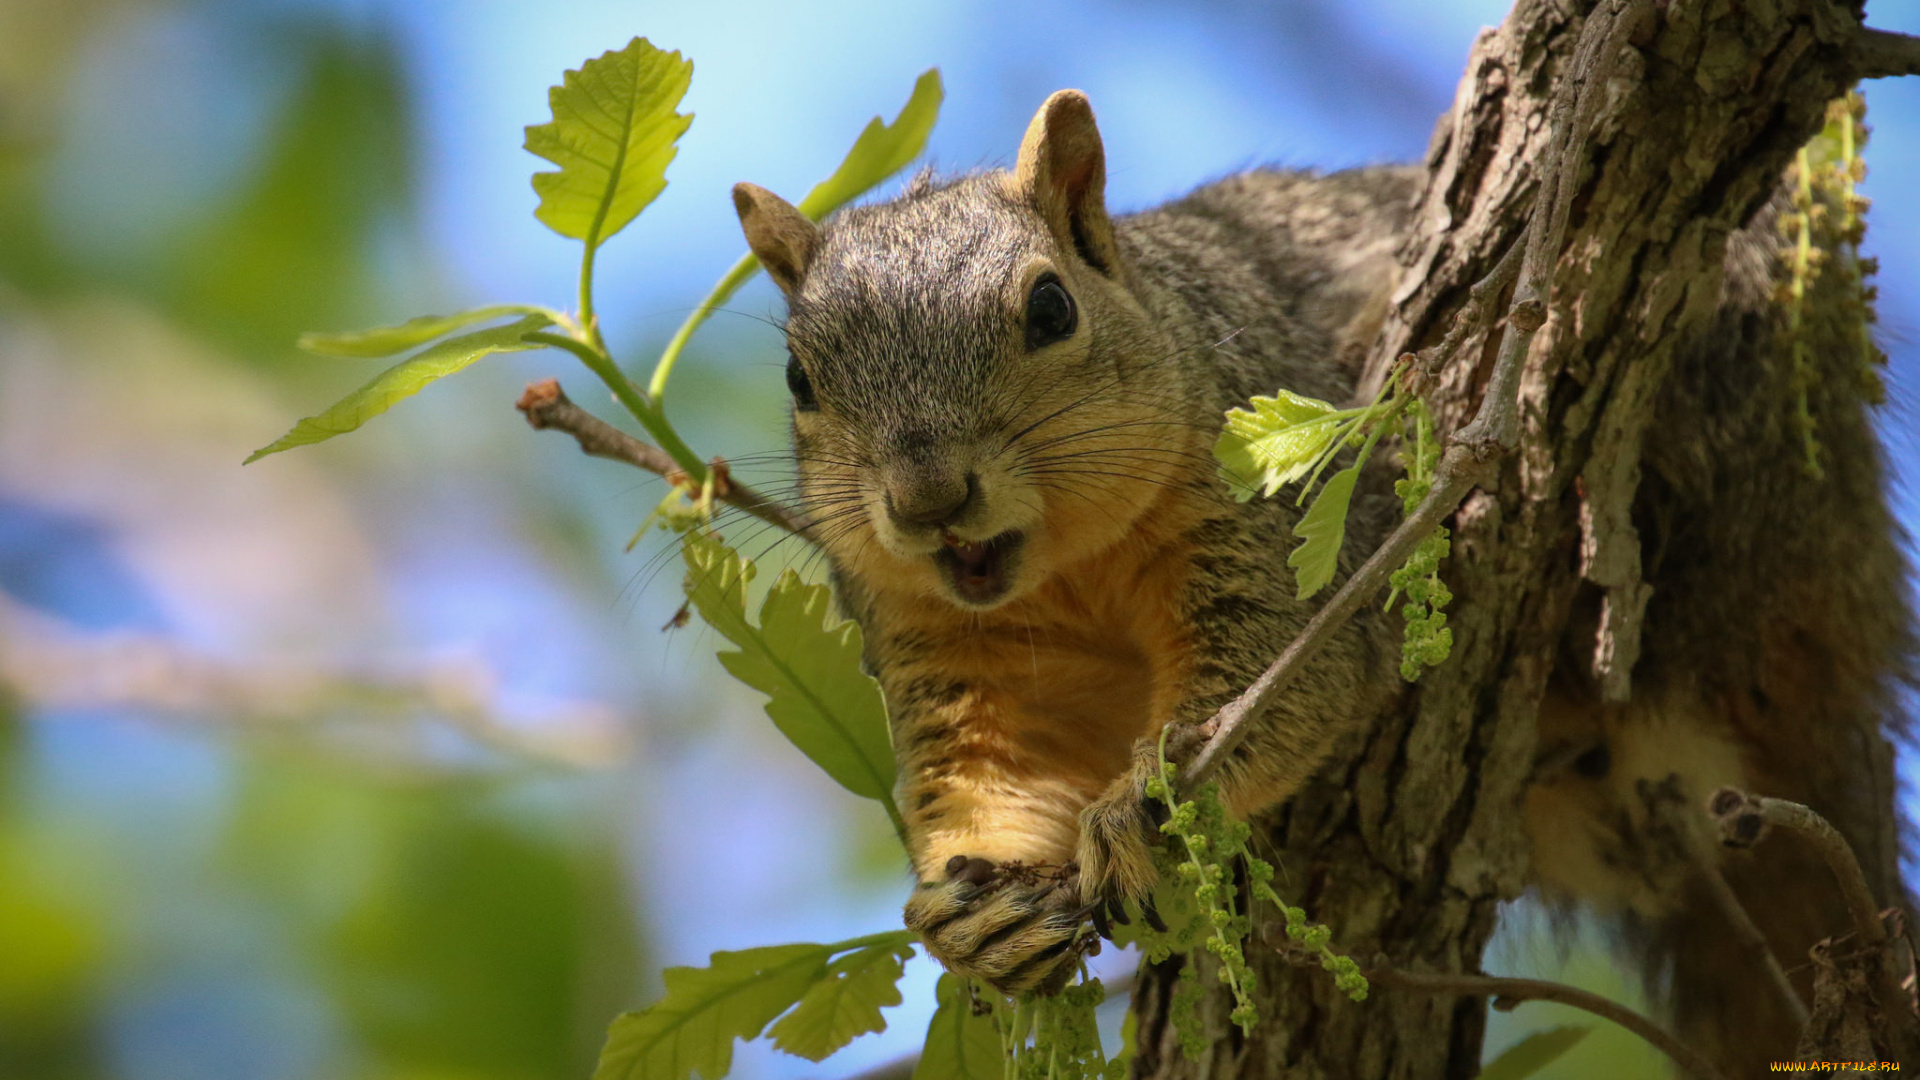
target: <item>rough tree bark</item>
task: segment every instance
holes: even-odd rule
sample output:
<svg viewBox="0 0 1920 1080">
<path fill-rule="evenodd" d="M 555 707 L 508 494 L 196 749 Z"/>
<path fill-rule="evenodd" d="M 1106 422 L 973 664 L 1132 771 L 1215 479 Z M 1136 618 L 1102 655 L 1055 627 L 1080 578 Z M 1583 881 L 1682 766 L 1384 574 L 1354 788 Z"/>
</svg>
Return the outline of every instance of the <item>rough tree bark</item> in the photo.
<svg viewBox="0 0 1920 1080">
<path fill-rule="evenodd" d="M 1616 547 L 1588 560 L 1589 578 L 1606 589 L 1610 607 L 1629 613 L 1646 601 L 1630 519 L 1642 435 L 1669 365 L 1668 344 L 1713 311 L 1727 237 L 1768 199 L 1794 152 L 1822 127 L 1824 107 L 1857 77 L 1858 7 L 1829 0 L 1674 0 L 1646 5 L 1600 99 L 1564 240 L 1547 322 L 1534 339 L 1521 386 L 1523 445 L 1457 512 L 1448 578 L 1455 593 L 1453 658 L 1406 695 L 1403 708 L 1343 751 L 1315 785 L 1264 824 L 1286 868 L 1281 884 L 1363 962 L 1382 954 L 1400 969 L 1477 972 L 1500 905 L 1522 893 L 1529 871 L 1520 800 L 1533 764 L 1535 716 L 1580 583 L 1581 503 L 1589 506 L 1589 536 Z M 1437 342 L 1468 292 L 1525 229 L 1547 136 L 1550 100 L 1593 3 L 1583 0 L 1521 0 L 1501 27 L 1476 41 L 1452 112 L 1441 120 L 1426 162 L 1429 176 L 1416 232 L 1401 251 L 1406 275 L 1368 367 L 1376 383 L 1400 354 Z M 1229 1005 L 1213 999 L 1201 1008 L 1213 1045 L 1205 1061 L 1182 1057 L 1167 1019 L 1175 967 L 1143 971 L 1135 998 L 1140 1045 L 1136 1077 L 1467 1078 L 1479 1071 L 1485 1001 L 1380 989 L 1367 1004 L 1349 1004 L 1320 972 L 1290 967 L 1269 950 L 1249 948 L 1262 982 L 1261 1027 L 1243 1040 L 1226 1020 Z M 1493 356 L 1488 333 L 1442 374 L 1433 396 L 1444 431 L 1471 417 Z M 1609 695 L 1626 692 L 1634 642 L 1620 641 Z"/>
</svg>

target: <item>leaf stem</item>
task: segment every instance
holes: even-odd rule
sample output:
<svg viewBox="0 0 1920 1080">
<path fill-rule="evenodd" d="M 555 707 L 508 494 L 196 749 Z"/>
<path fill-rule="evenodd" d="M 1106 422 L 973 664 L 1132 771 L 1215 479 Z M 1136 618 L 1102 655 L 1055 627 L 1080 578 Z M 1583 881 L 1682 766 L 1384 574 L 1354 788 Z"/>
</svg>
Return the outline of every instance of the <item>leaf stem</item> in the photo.
<svg viewBox="0 0 1920 1080">
<path fill-rule="evenodd" d="M 656 363 L 648 388 L 649 397 L 657 404 L 663 400 L 665 387 L 679 357 L 697 329 L 759 269 L 757 258 L 748 252 L 720 280 L 701 303 L 679 327 Z"/>
<path fill-rule="evenodd" d="M 598 329 L 593 306 L 593 280 L 597 247 L 596 238 L 592 233 L 597 233 L 600 222 L 597 215 L 593 229 L 583 246 L 583 257 L 579 280 L 579 323 L 593 347 L 604 350 L 604 344 Z"/>
<path fill-rule="evenodd" d="M 882 945 L 909 945 L 918 941 L 917 935 L 910 930 L 900 929 L 861 936 L 825 946 L 831 955 Z"/>
</svg>

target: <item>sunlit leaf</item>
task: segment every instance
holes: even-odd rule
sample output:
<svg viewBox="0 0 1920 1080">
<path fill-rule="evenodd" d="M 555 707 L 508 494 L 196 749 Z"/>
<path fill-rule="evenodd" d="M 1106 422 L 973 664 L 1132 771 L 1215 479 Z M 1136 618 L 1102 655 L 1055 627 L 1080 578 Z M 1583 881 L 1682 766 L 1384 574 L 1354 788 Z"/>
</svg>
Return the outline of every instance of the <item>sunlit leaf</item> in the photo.
<svg viewBox="0 0 1920 1080">
<path fill-rule="evenodd" d="M 250 455 L 245 463 L 295 447 L 317 443 L 354 430 L 436 380 L 466 368 L 486 355 L 541 347 L 522 340 L 522 336 L 551 324 L 543 315 L 528 315 L 516 322 L 445 340 L 390 368 L 319 415 L 300 420 L 284 437 Z"/>
<path fill-rule="evenodd" d="M 682 545 L 687 566 L 686 593 L 703 618 L 740 650 L 720 652 L 720 661 L 735 677 L 769 696 L 766 712 L 791 742 L 838 782 L 856 794 L 881 801 L 896 822 L 900 819 L 891 796 L 895 772 L 884 701 L 877 682 L 860 668 L 861 636 L 857 624 L 835 618 L 826 586 L 805 584 L 790 570 L 783 573 L 763 603 L 758 628 L 746 616 L 744 588 L 753 575 L 753 566 L 713 537 L 688 532 Z"/>
<path fill-rule="evenodd" d="M 1339 410 L 1327 403 L 1280 390 L 1272 397 L 1257 396 L 1250 400 L 1251 409 L 1228 410 L 1225 425 L 1213 451 L 1222 474 L 1237 499 L 1244 502 L 1258 494 L 1271 497 L 1284 485 L 1302 477 L 1325 450 L 1338 431 Z"/>
<path fill-rule="evenodd" d="M 771 1021 L 803 998 L 825 974 L 833 945 L 791 944 L 712 954 L 706 968 L 675 967 L 664 970 L 665 997 L 648 1008 L 615 1019 L 592 1080 L 686 1080 L 696 1072 L 705 1080 L 721 1080 L 730 1070 L 734 1040 L 757 1038 Z"/>
<path fill-rule="evenodd" d="M 1332 578 L 1337 568 L 1351 497 L 1360 469 L 1356 464 L 1336 474 L 1325 483 L 1312 505 L 1293 528 L 1294 535 L 1301 541 L 1289 555 L 1287 564 L 1296 571 L 1297 599 L 1307 599 L 1324 587 Z"/>
<path fill-rule="evenodd" d="M 891 124 L 885 124 L 877 115 L 869 122 L 834 173 L 811 190 L 797 208 L 816 222 L 837 208 L 854 199 L 902 169 L 922 152 L 939 113 L 944 95 L 938 68 L 930 68 L 917 79 L 910 98 Z"/>
<path fill-rule="evenodd" d="M 665 188 L 665 170 L 677 152 L 676 143 L 693 116 L 674 112 L 691 82 L 692 64 L 678 53 L 658 51 L 645 38 L 635 38 L 625 49 L 608 52 L 563 75 L 563 85 L 549 89 L 552 122 L 526 127 L 525 149 L 561 167 L 557 172 L 536 173 L 532 183 L 541 200 L 535 216 L 555 231 L 595 247 L 622 229 Z"/>
<path fill-rule="evenodd" d="M 793 1010 L 776 1021 L 769 1032 L 777 1049 L 818 1063 L 861 1035 L 886 1028 L 880 1009 L 900 1004 L 903 1000 L 897 984 L 912 953 L 911 934 L 902 930 L 899 940 L 872 945 L 838 958 L 829 965 L 825 979 L 819 980 Z"/>
<path fill-rule="evenodd" d="M 531 314 L 523 305 L 497 305 L 448 315 L 421 316 L 398 325 L 365 330 L 337 333 L 310 332 L 302 335 L 298 342 L 300 348 L 321 355 L 364 358 L 373 358 L 394 355 L 436 339 L 471 324 L 511 315 Z"/>
<path fill-rule="evenodd" d="M 944 972 L 940 977 L 936 992 L 938 1007 L 930 1023 L 924 1046 L 911 1080 L 1003 1080 L 1006 1059 L 991 1016 L 976 1015 L 965 979 Z"/>
<path fill-rule="evenodd" d="M 1571 1025 L 1535 1032 L 1506 1050 L 1479 1073 L 1479 1080 L 1524 1080 L 1535 1075 L 1566 1053 L 1593 1030 L 1589 1025 Z"/>
</svg>

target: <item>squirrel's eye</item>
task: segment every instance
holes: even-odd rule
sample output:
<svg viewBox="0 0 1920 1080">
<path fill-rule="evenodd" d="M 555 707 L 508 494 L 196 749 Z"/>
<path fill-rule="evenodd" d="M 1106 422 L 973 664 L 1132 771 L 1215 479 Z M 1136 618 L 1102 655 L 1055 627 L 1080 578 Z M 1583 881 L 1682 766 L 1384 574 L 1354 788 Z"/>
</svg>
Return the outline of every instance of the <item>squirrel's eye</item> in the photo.
<svg viewBox="0 0 1920 1080">
<path fill-rule="evenodd" d="M 794 400 L 795 406 L 799 411 L 814 411 L 818 408 L 812 387 L 804 370 L 796 359 L 790 355 L 786 371 L 786 381 Z"/>
<path fill-rule="evenodd" d="M 1074 302 L 1055 274 L 1045 273 L 1036 281 L 1029 295 L 1026 322 L 1026 344 L 1029 351 L 1066 339 L 1074 333 L 1077 323 L 1077 315 Z"/>
</svg>

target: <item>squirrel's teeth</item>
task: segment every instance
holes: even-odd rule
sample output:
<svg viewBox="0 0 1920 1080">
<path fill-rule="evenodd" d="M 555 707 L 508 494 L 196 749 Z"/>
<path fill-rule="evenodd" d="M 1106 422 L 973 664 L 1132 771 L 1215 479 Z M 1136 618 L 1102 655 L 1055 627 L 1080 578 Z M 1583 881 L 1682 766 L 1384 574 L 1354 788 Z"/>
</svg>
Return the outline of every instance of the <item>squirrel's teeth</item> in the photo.
<svg viewBox="0 0 1920 1080">
<path fill-rule="evenodd" d="M 979 545 L 973 542 L 962 539 L 950 532 L 943 534 L 943 540 L 947 545 L 964 554 L 971 554 Z"/>
</svg>

